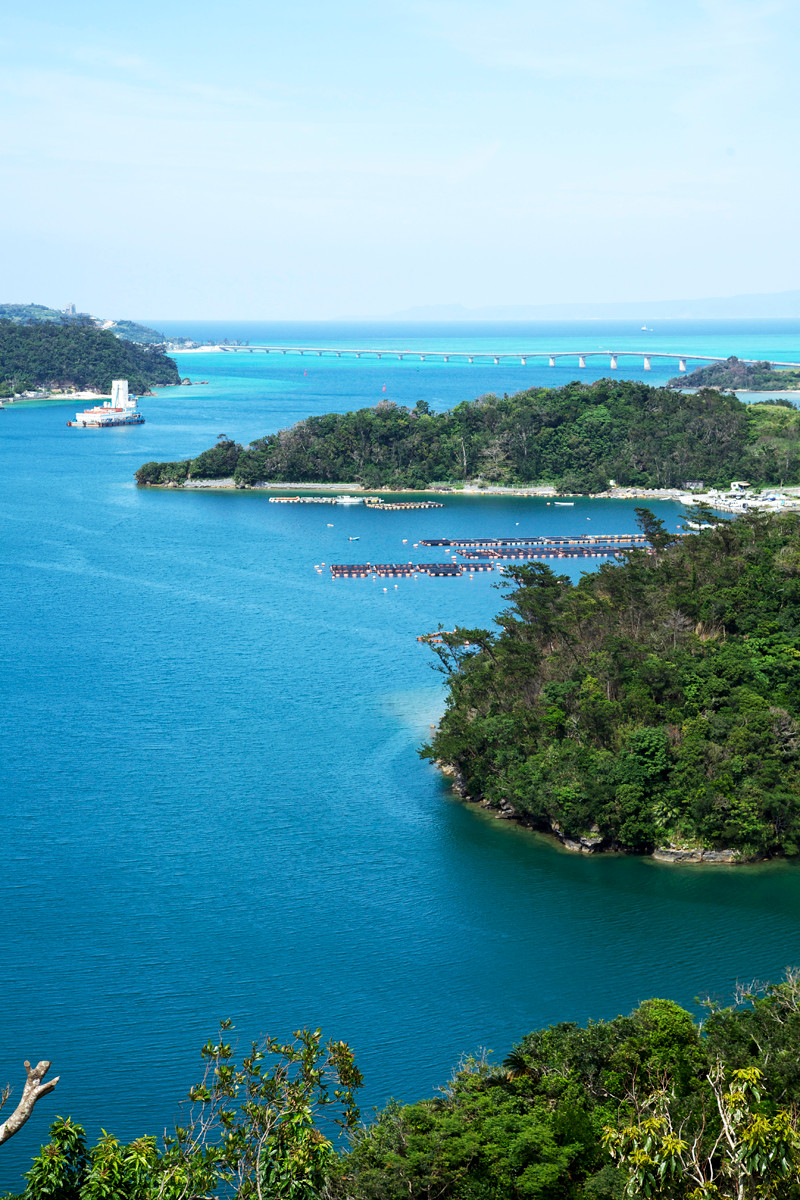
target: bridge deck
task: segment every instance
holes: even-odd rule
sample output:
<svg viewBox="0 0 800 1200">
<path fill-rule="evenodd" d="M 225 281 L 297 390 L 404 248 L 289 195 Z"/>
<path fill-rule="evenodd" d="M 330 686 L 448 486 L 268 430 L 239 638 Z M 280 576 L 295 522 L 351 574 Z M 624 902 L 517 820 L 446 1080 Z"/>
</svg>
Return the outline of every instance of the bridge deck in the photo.
<svg viewBox="0 0 800 1200">
<path fill-rule="evenodd" d="M 226 353 L 279 353 L 285 355 L 314 355 L 319 356 L 392 358 L 401 360 L 408 358 L 424 361 L 429 359 L 478 361 L 491 360 L 498 364 L 501 360 L 520 360 L 524 366 L 528 359 L 547 358 L 553 366 L 557 359 L 578 359 L 581 367 L 590 356 L 614 359 L 632 357 L 646 360 L 657 359 L 713 363 L 725 361 L 725 356 L 710 356 L 678 351 L 618 350 L 602 349 L 558 351 L 520 350 L 451 350 L 441 349 L 425 350 L 372 348 L 257 345 L 253 346 L 220 346 L 219 350 Z M 770 367 L 800 368 L 800 362 L 770 360 Z M 743 363 L 750 365 L 768 360 L 760 359 L 738 359 Z"/>
</svg>

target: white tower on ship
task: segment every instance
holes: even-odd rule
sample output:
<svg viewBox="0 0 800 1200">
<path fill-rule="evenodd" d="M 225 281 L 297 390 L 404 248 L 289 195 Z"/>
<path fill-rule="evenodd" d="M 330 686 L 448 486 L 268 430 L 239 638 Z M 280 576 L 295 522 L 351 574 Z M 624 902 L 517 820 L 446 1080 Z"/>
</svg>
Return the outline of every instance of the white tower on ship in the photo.
<svg viewBox="0 0 800 1200">
<path fill-rule="evenodd" d="M 111 408 L 125 408 L 129 406 L 128 385 L 128 380 L 112 380 Z"/>
</svg>

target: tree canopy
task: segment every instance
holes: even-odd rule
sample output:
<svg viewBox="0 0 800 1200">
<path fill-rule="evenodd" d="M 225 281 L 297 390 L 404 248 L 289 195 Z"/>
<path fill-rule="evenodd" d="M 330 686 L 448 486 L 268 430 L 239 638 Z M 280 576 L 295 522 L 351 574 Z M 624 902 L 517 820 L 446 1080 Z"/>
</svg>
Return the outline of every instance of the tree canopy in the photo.
<svg viewBox="0 0 800 1200">
<path fill-rule="evenodd" d="M 90 319 L 70 318 L 60 322 L 40 321 L 25 323 L 0 320 L 0 396 L 41 387 L 73 387 L 109 392 L 113 378 L 127 378 L 132 393 L 141 394 L 152 386 L 178 384 L 180 379 L 175 362 L 158 349 L 119 339 L 110 331 L 98 329 Z"/>
<path fill-rule="evenodd" d="M 319 1031 L 301 1030 L 287 1045 L 269 1037 L 237 1059 L 228 1021 L 203 1049 L 205 1077 L 191 1089 L 179 1125 L 164 1140 L 145 1134 L 126 1144 L 105 1131 L 92 1148 L 75 1120 L 58 1117 L 26 1176 L 25 1200 L 307 1200 L 624 1200 L 797 1200 L 800 1196 L 800 978 L 790 970 L 781 984 L 741 988 L 729 1006 L 707 1003 L 703 1023 L 669 998 L 645 999 L 631 1014 L 580 1025 L 564 1021 L 526 1034 L 498 1064 L 487 1054 L 465 1058 L 436 1096 L 406 1105 L 393 1101 L 361 1125 L 354 1096 L 362 1081 L 350 1048 L 342 1042 L 323 1042 Z"/>
<path fill-rule="evenodd" d="M 800 515 L 749 515 L 675 541 L 649 512 L 640 509 L 640 522 L 650 541 L 650 552 L 628 551 L 624 563 L 604 565 L 575 584 L 541 564 L 506 567 L 505 608 L 498 617 L 499 632 L 458 628 L 435 645 L 449 688 L 447 707 L 433 739 L 421 752 L 454 772 L 463 793 L 492 807 L 510 809 L 535 826 L 575 839 L 591 837 L 613 847 L 645 853 L 666 845 L 736 850 L 743 856 L 799 853 L 800 837 Z"/>
<path fill-rule="evenodd" d="M 436 482 L 460 482 L 477 479 L 499 484 L 551 484 L 568 493 L 605 491 L 612 479 L 621 486 L 679 487 L 692 478 L 727 487 L 734 477 L 774 484 L 800 482 L 800 412 L 771 408 L 768 428 L 763 428 L 755 408 L 711 389 L 689 395 L 626 380 L 602 380 L 589 386 L 577 382 L 558 389 L 533 388 L 509 397 L 483 396 L 437 414 L 422 400 L 411 409 L 384 401 L 372 408 L 310 417 L 291 427 L 237 448 L 234 466 L 226 459 L 223 470 L 242 486 L 273 481 L 362 483 L 366 487 L 424 487 Z M 194 477 L 201 459 L 147 464 L 136 474 L 140 483 L 178 482 Z"/>
<path fill-rule="evenodd" d="M 733 355 L 725 360 L 701 367 L 690 373 L 674 377 L 666 383 L 668 388 L 704 387 L 751 391 L 792 390 L 800 389 L 800 371 L 789 369 L 774 369 L 769 361 L 746 363 Z"/>
</svg>

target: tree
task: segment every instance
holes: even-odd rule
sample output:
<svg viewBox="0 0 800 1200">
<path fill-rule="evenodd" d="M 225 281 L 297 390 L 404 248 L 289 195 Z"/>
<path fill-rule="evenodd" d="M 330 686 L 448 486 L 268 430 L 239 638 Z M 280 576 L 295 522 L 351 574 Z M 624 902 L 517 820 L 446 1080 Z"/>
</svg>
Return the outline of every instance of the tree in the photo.
<svg viewBox="0 0 800 1200">
<path fill-rule="evenodd" d="M 671 1097 L 666 1088 L 655 1092 L 639 1107 L 636 1121 L 621 1128 L 604 1127 L 603 1145 L 627 1173 L 626 1196 L 633 1197 L 672 1196 L 726 1200 L 765 1200 L 785 1194 L 780 1185 L 800 1183 L 800 1138 L 796 1112 L 786 1109 L 771 1110 L 761 1086 L 762 1071 L 755 1067 L 733 1070 L 728 1080 L 723 1063 L 718 1060 L 706 1079 L 715 1112 L 704 1109 L 693 1121 L 676 1122 L 672 1112 Z"/>
<path fill-rule="evenodd" d="M 27 1176 L 26 1200 L 197 1200 L 221 1193 L 242 1200 L 317 1200 L 333 1155 L 333 1143 L 320 1129 L 321 1120 L 351 1130 L 360 1118 L 354 1095 L 362 1080 L 349 1047 L 345 1042 L 322 1042 L 320 1030 L 303 1029 L 287 1044 L 270 1037 L 254 1044 L 238 1065 L 231 1044 L 224 1041 L 232 1022 L 222 1021 L 217 1040 L 208 1042 L 200 1052 L 206 1067 L 201 1081 L 190 1089 L 184 1120 L 160 1146 L 154 1137 L 141 1137 L 126 1145 L 105 1133 L 91 1150 L 87 1151 L 84 1130 L 69 1119 L 58 1118 L 51 1128 L 51 1140 L 40 1153 Z"/>
<path fill-rule="evenodd" d="M 44 1079 L 51 1066 L 50 1061 L 42 1060 L 33 1069 L 27 1059 L 24 1064 L 27 1076 L 20 1102 L 12 1113 L 0 1126 L 0 1144 L 6 1141 L 24 1125 L 30 1117 L 38 1100 L 53 1091 L 59 1081 L 59 1077 L 44 1083 Z M 11 1094 L 11 1087 L 7 1086 L 0 1097 L 0 1110 L 5 1106 Z"/>
<path fill-rule="evenodd" d="M 668 532 L 664 523 L 661 519 L 655 517 L 651 510 L 643 507 L 636 507 L 634 511 L 636 518 L 636 523 L 648 543 L 656 554 L 677 540 L 674 535 Z"/>
</svg>

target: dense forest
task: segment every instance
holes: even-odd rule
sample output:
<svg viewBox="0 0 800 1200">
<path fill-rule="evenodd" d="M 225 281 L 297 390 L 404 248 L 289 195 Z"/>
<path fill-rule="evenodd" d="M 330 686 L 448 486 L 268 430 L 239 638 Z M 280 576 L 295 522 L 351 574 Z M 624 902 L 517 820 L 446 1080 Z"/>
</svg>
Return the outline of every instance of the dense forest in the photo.
<svg viewBox="0 0 800 1200">
<path fill-rule="evenodd" d="M 731 355 L 728 359 L 699 368 L 689 374 L 672 378 L 666 385 L 670 388 L 711 388 L 754 391 L 791 390 L 800 388 L 800 371 L 788 369 L 773 369 L 771 362 L 746 363 Z"/>
<path fill-rule="evenodd" d="M 676 541 L 646 509 L 638 510 L 651 550 L 627 552 L 625 561 L 583 576 L 576 585 L 541 564 L 506 568 L 506 607 L 497 618 L 499 632 L 458 629 L 435 647 L 449 686 L 448 704 L 435 736 L 421 752 L 455 772 L 461 793 L 588 847 L 607 846 L 643 853 L 670 846 L 737 850 L 742 858 L 800 853 L 800 515 L 748 515 Z"/>
<path fill-rule="evenodd" d="M 135 475 L 139 483 L 155 484 L 232 476 L 241 487 L 270 481 L 362 483 L 366 487 L 422 488 L 437 482 L 461 482 L 478 479 L 495 484 L 552 484 L 565 492 L 600 492 L 614 479 L 619 486 L 672 487 L 694 479 L 726 487 L 737 477 L 770 484 L 800 483 L 800 414 L 793 408 L 771 407 L 767 413 L 711 389 L 688 395 L 629 381 L 602 380 L 589 386 L 577 382 L 558 389 L 534 388 L 510 397 L 485 396 L 437 414 L 422 400 L 412 410 L 389 402 L 350 413 L 315 416 L 245 447 L 226 441 L 191 460 L 145 464 Z"/>
<path fill-rule="evenodd" d="M 561 1023 L 527 1034 L 500 1063 L 485 1055 L 465 1059 L 436 1097 L 405 1105 L 391 1102 L 367 1124 L 360 1124 L 356 1096 L 362 1081 L 351 1048 L 342 1042 L 323 1042 L 319 1031 L 301 1030 L 287 1044 L 270 1037 L 238 1057 L 229 1021 L 202 1050 L 203 1078 L 192 1088 L 178 1128 L 164 1141 L 144 1135 L 126 1144 L 105 1132 L 91 1148 L 77 1122 L 59 1117 L 26 1176 L 25 1200 L 199 1200 L 216 1196 L 240 1200 L 748 1200 L 797 1200 L 800 1195 L 800 978 L 788 971 L 784 983 L 740 989 L 727 1007 L 706 1001 L 703 1023 L 670 999 L 647 999 L 628 1016 L 586 1024 Z M 346 1133 L 335 1145 L 337 1123 Z"/>
<path fill-rule="evenodd" d="M 167 339 L 165 334 L 150 327 L 128 320 L 119 320 L 106 322 L 95 319 L 84 313 L 71 315 L 48 307 L 31 303 L 32 304 L 0 304 L 0 320 L 9 320 L 19 323 L 29 323 L 35 321 L 42 321 L 60 324 L 68 320 L 91 321 L 102 328 L 110 328 L 116 336 L 125 340 L 150 345 L 166 344 Z"/>
<path fill-rule="evenodd" d="M 108 393 L 114 378 L 128 379 L 132 394 L 146 393 L 151 386 L 178 384 L 180 379 L 175 362 L 158 349 L 118 339 L 109 331 L 100 330 L 88 319 L 73 318 L 57 323 L 43 321 L 24 324 L 0 319 L 0 396 L 7 396 L 35 388 L 72 387 Z"/>
</svg>

